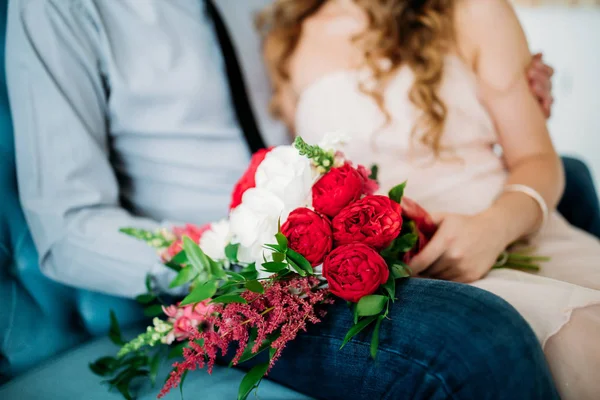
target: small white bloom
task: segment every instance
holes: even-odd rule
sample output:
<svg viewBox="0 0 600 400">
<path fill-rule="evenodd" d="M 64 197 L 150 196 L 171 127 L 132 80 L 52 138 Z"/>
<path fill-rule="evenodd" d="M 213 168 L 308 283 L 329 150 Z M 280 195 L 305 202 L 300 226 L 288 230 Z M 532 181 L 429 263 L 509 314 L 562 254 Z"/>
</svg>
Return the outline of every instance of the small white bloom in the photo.
<svg viewBox="0 0 600 400">
<path fill-rule="evenodd" d="M 283 208 L 281 211 L 282 218 L 286 218 L 288 213 L 299 207 L 310 205 L 311 201 L 311 194 L 312 186 L 318 174 L 307 157 L 299 155 L 299 151 L 292 146 L 278 146 L 268 153 L 263 161 L 259 166 L 255 176 L 256 188 L 266 190 L 277 196 L 283 203 Z"/>
<path fill-rule="evenodd" d="M 256 262 L 257 267 L 261 265 L 263 261 L 263 256 L 270 257 L 269 252 L 263 248 L 264 244 L 275 243 L 275 235 L 278 230 L 278 222 L 281 217 L 281 223 L 283 223 L 284 202 L 277 196 L 268 190 L 259 188 L 253 188 L 246 191 L 243 196 L 242 203 L 230 214 L 230 225 L 231 239 L 232 243 L 239 243 L 238 256 L 238 260 L 245 263 L 249 263 Z"/>
<path fill-rule="evenodd" d="M 169 332 L 168 334 L 161 339 L 161 343 L 165 344 L 170 345 L 175 341 L 175 336 L 174 332 Z"/>
<path fill-rule="evenodd" d="M 339 132 L 329 132 L 324 135 L 322 140 L 317 145 L 326 151 L 331 151 L 335 152 L 337 151 L 341 151 L 344 145 L 345 145 L 349 142 L 351 138 L 349 135 Z"/>
<path fill-rule="evenodd" d="M 226 218 L 217 222 L 212 223 L 209 230 L 205 231 L 201 236 L 199 246 L 205 253 L 207 255 L 214 260 L 222 260 L 226 258 L 225 253 L 225 249 L 231 238 L 229 222 Z"/>
</svg>

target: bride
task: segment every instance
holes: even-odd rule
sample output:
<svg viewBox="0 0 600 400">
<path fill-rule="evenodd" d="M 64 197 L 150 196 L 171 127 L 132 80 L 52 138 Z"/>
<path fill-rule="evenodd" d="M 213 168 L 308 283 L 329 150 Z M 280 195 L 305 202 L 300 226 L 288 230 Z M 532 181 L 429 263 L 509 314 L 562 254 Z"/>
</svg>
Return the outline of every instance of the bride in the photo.
<svg viewBox="0 0 600 400">
<path fill-rule="evenodd" d="M 549 137 L 542 111 L 529 89 L 523 72 L 532 59 L 522 30 L 508 0 L 278 0 L 259 17 L 259 26 L 265 38 L 265 55 L 274 87 L 272 110 L 298 135 L 310 142 L 319 142 L 324 132 L 342 132 L 351 137 L 344 151 L 353 160 L 364 165 L 379 164 L 382 190 L 408 178 L 407 194 L 433 212 L 440 226 L 437 234 L 410 266 L 419 276 L 469 283 L 493 292 L 511 303 L 529 323 L 541 341 L 559 391 L 564 399 L 591 399 L 600 392 L 600 382 L 596 375 L 600 365 L 600 242 L 568 225 L 554 210 L 563 189 L 563 169 Z M 497 255 L 511 243 L 529 237 L 539 254 L 552 257 L 536 275 L 512 270 L 491 270 Z"/>
</svg>

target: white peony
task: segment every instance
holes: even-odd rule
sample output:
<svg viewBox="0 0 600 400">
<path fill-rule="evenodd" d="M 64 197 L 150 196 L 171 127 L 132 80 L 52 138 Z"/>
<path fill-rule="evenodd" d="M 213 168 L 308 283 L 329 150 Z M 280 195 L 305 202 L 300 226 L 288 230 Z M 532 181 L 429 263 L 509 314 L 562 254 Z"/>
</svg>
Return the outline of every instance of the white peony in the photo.
<svg viewBox="0 0 600 400">
<path fill-rule="evenodd" d="M 309 206 L 311 203 L 311 193 L 312 187 L 318 175 L 311 162 L 306 157 L 299 154 L 298 150 L 291 146 L 279 146 L 270 151 L 259 166 L 255 176 L 256 188 L 263 189 L 272 193 L 278 197 L 284 203 L 281 212 L 282 217 L 286 218 L 290 212 L 299 207 Z"/>
<path fill-rule="evenodd" d="M 246 191 L 243 196 L 242 203 L 230 214 L 230 231 L 232 236 L 231 243 L 239 243 L 238 256 L 238 260 L 245 263 L 249 263 L 256 262 L 257 267 L 261 265 L 263 261 L 263 256 L 269 258 L 270 254 L 263 246 L 267 244 L 275 242 L 275 235 L 278 230 L 278 222 L 281 216 L 283 224 L 284 220 L 282 216 L 284 209 L 284 202 L 277 196 L 268 190 L 261 188 L 253 188 Z"/>
<path fill-rule="evenodd" d="M 203 233 L 200 239 L 199 246 L 208 256 L 214 260 L 222 260 L 226 258 L 225 253 L 225 248 L 231 239 L 231 235 L 229 226 L 229 222 L 226 218 L 217 222 L 212 223 L 209 229 Z"/>
</svg>

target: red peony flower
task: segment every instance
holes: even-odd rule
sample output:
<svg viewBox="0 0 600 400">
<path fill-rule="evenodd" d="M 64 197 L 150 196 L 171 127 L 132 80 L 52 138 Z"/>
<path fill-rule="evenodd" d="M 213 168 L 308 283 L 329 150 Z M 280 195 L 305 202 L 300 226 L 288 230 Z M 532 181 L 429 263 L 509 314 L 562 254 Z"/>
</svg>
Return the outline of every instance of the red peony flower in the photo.
<svg viewBox="0 0 600 400">
<path fill-rule="evenodd" d="M 333 217 L 339 213 L 344 207 L 360 198 L 363 190 L 363 180 L 359 172 L 347 163 L 341 167 L 332 169 L 321 178 L 312 188 L 312 194 L 313 206 L 316 211 L 329 217 Z"/>
<path fill-rule="evenodd" d="M 287 220 L 281 228 L 282 233 L 288 238 L 289 243 L 289 247 L 302 255 L 314 266 L 320 265 L 327 254 L 331 251 L 333 243 L 331 223 L 327 218 L 307 208 L 299 208 L 291 212 Z"/>
<path fill-rule="evenodd" d="M 257 169 L 266 156 L 273 148 L 272 148 L 258 150 L 257 152 L 252 155 L 249 167 L 234 187 L 234 188 L 230 205 L 230 210 L 232 210 L 242 203 L 242 197 L 246 190 L 255 187 L 255 177 Z"/>
<path fill-rule="evenodd" d="M 418 241 L 415 247 L 404 255 L 403 260 L 405 263 L 409 264 L 413 257 L 415 257 L 427 244 L 431 239 L 437 230 L 437 226 L 433 221 L 429 213 L 414 201 L 405 197 L 402 200 L 402 215 L 405 220 L 412 220 L 415 224 L 416 232 L 418 236 Z"/>
<path fill-rule="evenodd" d="M 358 302 L 362 297 L 372 294 L 383 284 L 389 279 L 389 270 L 387 264 L 383 259 L 376 251 L 364 244 L 357 243 L 355 244 L 341 246 L 333 250 L 326 258 L 323 265 L 323 276 L 327 279 L 330 291 L 335 295 L 345 300 L 352 302 Z"/>
<path fill-rule="evenodd" d="M 379 195 L 370 195 L 351 204 L 342 210 L 333 220 L 333 234 L 336 245 L 343 245 L 353 243 L 362 243 L 372 247 L 377 250 L 381 250 L 390 245 L 395 238 L 399 235 L 402 225 L 401 209 L 399 204 L 391 200 L 387 197 Z"/>
<path fill-rule="evenodd" d="M 379 190 L 379 185 L 377 181 L 369 178 L 370 173 L 367 168 L 362 165 L 358 165 L 357 170 L 361 176 L 363 183 L 363 189 L 362 193 L 366 195 L 372 195 Z"/>
<path fill-rule="evenodd" d="M 429 213 L 414 201 L 409 198 L 403 197 L 401 205 L 403 218 L 410 220 L 414 222 L 418 230 L 424 234 L 429 239 L 435 234 L 437 227 Z"/>
</svg>

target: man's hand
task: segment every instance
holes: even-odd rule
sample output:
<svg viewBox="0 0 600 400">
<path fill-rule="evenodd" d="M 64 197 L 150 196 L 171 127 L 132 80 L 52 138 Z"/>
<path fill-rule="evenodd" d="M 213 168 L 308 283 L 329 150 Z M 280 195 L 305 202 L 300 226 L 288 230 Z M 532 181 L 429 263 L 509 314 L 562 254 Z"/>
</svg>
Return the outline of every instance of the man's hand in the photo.
<svg viewBox="0 0 600 400">
<path fill-rule="evenodd" d="M 544 63 L 542 54 L 539 53 L 534 55 L 526 73 L 531 90 L 539 102 L 547 119 L 550 117 L 552 105 L 554 101 L 552 94 L 552 84 L 551 79 L 554 73 L 554 69 Z"/>
</svg>

